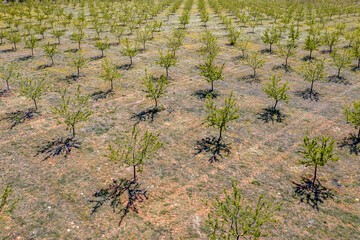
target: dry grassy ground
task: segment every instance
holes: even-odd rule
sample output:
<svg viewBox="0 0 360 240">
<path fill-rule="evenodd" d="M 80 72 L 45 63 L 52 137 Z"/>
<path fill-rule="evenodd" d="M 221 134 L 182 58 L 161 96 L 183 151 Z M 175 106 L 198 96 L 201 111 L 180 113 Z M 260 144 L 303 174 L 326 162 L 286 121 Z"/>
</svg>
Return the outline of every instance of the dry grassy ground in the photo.
<svg viewBox="0 0 360 240">
<path fill-rule="evenodd" d="M 155 116 L 153 121 L 146 120 L 139 122 L 140 129 L 155 132 L 161 131 L 160 139 L 165 144 L 157 156 L 147 163 L 139 181 L 149 192 L 149 199 L 139 205 L 139 213 L 130 213 L 119 228 L 118 223 L 119 217 L 107 203 L 92 214 L 94 194 L 117 178 L 131 176 L 131 169 L 121 168 L 106 158 L 108 142 L 114 139 L 114 133 L 127 134 L 136 120 L 131 117 L 154 104 L 144 96 L 141 80 L 145 67 L 159 77 L 165 71 L 155 64 L 159 48 L 163 48 L 166 38 L 173 27 L 178 27 L 178 17 L 183 9 L 171 16 L 169 21 L 164 20 L 164 27 L 147 45 L 147 50 L 134 58 L 134 67 L 129 70 L 121 70 L 122 78 L 115 83 L 115 94 L 104 99 L 92 100 L 94 115 L 89 121 L 81 125 L 78 131 L 81 148 L 73 150 L 69 156 L 56 156 L 43 161 L 45 154 L 36 154 L 47 142 L 69 134 L 62 125 L 57 125 L 49 107 L 56 105 L 59 99 L 56 89 L 67 87 L 73 92 L 80 83 L 84 92 L 90 94 L 108 89 L 108 84 L 99 78 L 102 59 L 92 60 L 82 71 L 82 77 L 74 81 L 65 79 L 76 71 L 67 64 L 65 51 L 70 48 L 76 48 L 76 44 L 70 42 L 67 33 L 59 47 L 62 54 L 55 56 L 55 66 L 37 71 L 39 65 L 48 64 L 49 60 L 38 47 L 35 51 L 35 57 L 22 61 L 21 58 L 28 55 L 30 51 L 20 46 L 17 52 L 5 52 L 12 47 L 8 44 L 1 45 L 1 64 L 16 59 L 22 66 L 22 74 L 48 72 L 53 88 L 39 103 L 41 114 L 10 129 L 12 122 L 7 118 L 9 113 L 30 108 L 32 103 L 12 92 L 0 98 L 0 117 L 1 187 L 10 184 L 14 191 L 14 198 L 21 199 L 0 232 L 0 236 L 20 237 L 24 239 L 205 239 L 204 222 L 209 210 L 201 200 L 213 201 L 216 196 L 221 196 L 223 188 L 230 189 L 232 178 L 237 179 L 246 199 L 253 200 L 262 193 L 272 201 L 283 202 L 283 207 L 276 217 L 279 221 L 265 229 L 272 239 L 360 239 L 359 215 L 360 181 L 359 156 L 351 154 L 348 147 L 337 147 L 336 151 L 341 160 L 319 169 L 319 178 L 322 184 L 334 193 L 333 199 L 328 199 L 318 203 L 318 211 L 294 194 L 294 182 L 300 182 L 302 176 L 311 177 L 313 169 L 296 164 L 301 157 L 296 153 L 307 129 L 313 135 L 321 134 L 330 135 L 337 139 L 337 145 L 354 130 L 346 124 L 340 107 L 359 99 L 360 93 L 359 73 L 347 69 L 343 72 L 348 83 L 322 82 L 315 83 L 315 89 L 320 95 L 318 102 L 304 99 L 296 93 L 310 87 L 293 71 L 273 70 L 284 61 L 276 54 L 263 53 L 266 63 L 259 71 L 260 75 L 258 83 L 246 78 L 252 71 L 239 57 L 240 51 L 236 48 L 228 45 L 227 32 L 217 16 L 212 11 L 207 28 L 219 37 L 221 52 L 218 60 L 219 64 L 225 61 L 224 81 L 215 82 L 215 88 L 220 93 L 215 103 L 220 103 L 233 91 L 240 109 L 240 118 L 231 123 L 224 140 L 231 148 L 231 153 L 214 163 L 209 163 L 210 153 L 197 154 L 196 142 L 206 137 L 217 136 L 218 132 L 203 125 L 205 100 L 197 98 L 195 91 L 209 88 L 206 81 L 200 76 L 197 67 L 203 60 L 199 52 L 201 34 L 205 29 L 194 4 L 184 44 L 178 52 L 178 65 L 170 69 L 171 82 L 166 96 L 159 100 L 167 108 Z M 291 99 L 288 105 L 280 104 L 281 111 L 285 116 L 282 122 L 264 122 L 259 115 L 264 108 L 273 104 L 261 89 L 274 73 L 289 82 Z M 260 38 L 263 29 L 271 25 L 271 21 L 264 21 L 263 25 L 257 27 L 254 34 L 246 27 L 241 32 L 251 38 L 250 49 L 266 49 Z M 112 46 L 106 55 L 119 66 L 127 64 L 129 59 L 120 55 L 120 46 Z M 97 57 L 99 53 L 88 38 L 83 46 L 87 58 Z M 290 63 L 294 70 L 308 53 L 300 48 Z M 316 52 L 314 56 L 327 58 L 326 75 L 333 75 L 337 70 L 330 65 L 329 55 Z M 349 26 L 355 26 L 352 18 L 345 18 Z M 157 18 L 166 19 L 163 13 Z M 53 43 L 57 40 L 46 37 Z"/>
</svg>

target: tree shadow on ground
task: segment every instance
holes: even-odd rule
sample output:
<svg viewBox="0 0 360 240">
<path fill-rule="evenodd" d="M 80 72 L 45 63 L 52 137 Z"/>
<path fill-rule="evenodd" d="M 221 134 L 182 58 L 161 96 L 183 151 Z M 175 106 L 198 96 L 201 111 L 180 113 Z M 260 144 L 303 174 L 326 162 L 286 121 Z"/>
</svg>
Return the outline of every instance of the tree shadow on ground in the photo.
<svg viewBox="0 0 360 240">
<path fill-rule="evenodd" d="M 17 51 L 13 48 L 10 49 L 0 50 L 0 53 L 5 53 L 5 54 L 10 52 L 14 52 Z"/>
<path fill-rule="evenodd" d="M 44 65 L 40 65 L 35 69 L 37 70 L 41 70 L 54 66 L 50 64 L 42 64 Z"/>
<path fill-rule="evenodd" d="M 275 66 L 271 69 L 274 70 L 280 70 L 282 69 L 286 71 L 284 72 L 293 72 L 293 68 L 292 70 L 291 66 L 287 65 L 289 66 L 285 66 L 285 64 L 283 64 Z"/>
<path fill-rule="evenodd" d="M 104 58 L 104 56 L 98 55 L 99 56 L 90 57 L 89 60 L 92 61 L 100 60 L 100 59 Z"/>
<path fill-rule="evenodd" d="M 338 144 L 340 148 L 349 148 L 351 154 L 359 155 L 360 151 L 360 138 L 359 138 L 354 134 L 349 134 L 349 136 L 344 138 L 339 144 Z"/>
<path fill-rule="evenodd" d="M 65 50 L 64 52 L 68 52 L 75 53 L 79 51 L 79 49 L 67 49 L 69 50 Z"/>
<path fill-rule="evenodd" d="M 321 185 L 319 181 L 317 181 L 313 186 L 313 181 L 302 176 L 302 180 L 298 183 L 291 181 L 294 185 L 293 190 L 294 188 L 295 195 L 300 198 L 300 202 L 305 202 L 313 208 L 319 211 L 319 204 L 324 203 L 324 201 L 330 198 L 333 199 L 334 195 L 333 191 Z"/>
<path fill-rule="evenodd" d="M 256 76 L 254 77 L 251 73 L 250 75 L 246 75 L 240 78 L 239 80 L 243 80 L 248 83 L 259 83 L 260 81 L 260 79 Z"/>
<path fill-rule="evenodd" d="M 329 82 L 337 83 L 341 84 L 348 85 L 350 82 L 342 76 L 338 77 L 337 75 L 331 75 L 333 76 L 329 76 L 328 79 Z"/>
<path fill-rule="evenodd" d="M 141 189 L 141 185 L 137 182 L 133 180 L 123 178 L 118 181 L 114 180 L 108 187 L 102 189 L 94 194 L 92 196 L 98 199 L 89 201 L 92 203 L 96 203 L 92 210 L 91 214 L 93 214 L 102 206 L 109 201 L 114 213 L 120 214 L 119 227 L 125 217 L 131 210 L 137 213 L 138 210 L 135 203 L 140 203 L 144 201 L 144 199 L 148 199 L 146 190 Z"/>
<path fill-rule="evenodd" d="M 316 57 L 312 57 L 314 56 L 310 57 L 310 55 L 306 55 L 308 56 L 304 56 L 301 60 L 303 61 L 316 60 Z"/>
<path fill-rule="evenodd" d="M 319 101 L 321 94 L 313 90 L 311 93 L 310 88 L 306 88 L 308 89 L 297 91 L 295 92 L 295 96 L 300 97 L 301 97 L 306 100 L 309 99 L 312 101 L 313 101 L 313 100 L 317 102 L 318 101 Z"/>
<path fill-rule="evenodd" d="M 0 97 L 5 97 L 10 96 L 11 90 L 3 89 L 5 90 L 1 90 L 0 93 Z"/>
<path fill-rule="evenodd" d="M 78 76 L 75 74 L 70 74 L 72 75 L 68 75 L 64 78 L 60 79 L 60 81 L 64 81 L 68 83 L 71 83 L 77 81 L 77 79 L 78 79 L 82 76 Z"/>
<path fill-rule="evenodd" d="M 195 150 L 197 151 L 194 155 L 194 156 L 199 154 L 203 152 L 206 152 L 211 153 L 211 158 L 210 156 L 209 161 L 210 163 L 217 162 L 222 158 L 223 158 L 223 154 L 226 156 L 230 154 L 231 150 L 230 145 L 222 142 L 217 139 L 219 138 L 211 137 L 213 138 L 207 137 L 196 142 L 196 145 Z"/>
<path fill-rule="evenodd" d="M 266 123 L 270 122 L 277 122 L 281 123 L 285 119 L 286 115 L 282 114 L 279 109 L 275 109 L 272 107 L 268 107 L 263 109 L 262 109 L 260 113 L 257 114 L 259 119 Z"/>
<path fill-rule="evenodd" d="M 154 119 L 155 115 L 164 110 L 165 108 L 161 106 L 161 107 L 147 109 L 142 111 L 138 113 L 133 113 L 131 119 L 136 119 L 137 121 L 137 123 L 148 120 L 152 123 Z"/>
<path fill-rule="evenodd" d="M 34 119 L 35 117 L 40 115 L 41 114 L 34 109 L 35 108 L 29 108 L 31 109 L 24 110 L 20 110 L 10 113 L 6 113 L 6 117 L 4 119 L 9 121 L 11 124 L 10 129 L 11 129 L 18 125 L 27 121 L 27 120 Z"/>
<path fill-rule="evenodd" d="M 208 97 L 209 96 L 213 99 L 217 98 L 220 94 L 216 91 L 212 91 L 209 89 L 207 90 L 203 90 L 202 89 L 195 91 L 193 94 L 193 96 L 195 96 L 200 99 L 204 99 Z"/>
<path fill-rule="evenodd" d="M 98 91 L 91 94 L 91 98 L 93 98 L 95 102 L 96 101 L 97 101 L 101 99 L 105 99 L 109 96 L 113 95 L 114 93 L 113 91 L 109 90 L 107 91 Z"/>
<path fill-rule="evenodd" d="M 40 147 L 39 148 L 35 156 L 35 157 L 41 154 L 45 154 L 45 158 L 41 161 L 44 161 L 52 157 L 54 157 L 60 155 L 64 155 L 65 158 L 70 154 L 72 149 L 77 148 L 75 149 L 79 149 L 81 144 L 80 142 L 72 138 L 56 138 L 54 139 L 46 142 L 44 146 Z"/>
<path fill-rule="evenodd" d="M 32 55 L 28 55 L 26 56 L 20 57 L 16 60 L 19 61 L 25 61 L 29 59 L 32 59 L 34 57 Z"/>
<path fill-rule="evenodd" d="M 116 67 L 116 69 L 121 70 L 130 70 L 132 66 L 131 64 L 122 64 L 124 65 L 120 65 Z"/>
</svg>

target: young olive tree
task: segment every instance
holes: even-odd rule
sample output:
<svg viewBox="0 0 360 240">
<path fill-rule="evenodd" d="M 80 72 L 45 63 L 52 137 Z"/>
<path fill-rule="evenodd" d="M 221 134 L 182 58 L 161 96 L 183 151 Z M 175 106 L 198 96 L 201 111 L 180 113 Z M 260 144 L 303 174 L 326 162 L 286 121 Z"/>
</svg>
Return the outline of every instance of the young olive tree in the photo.
<svg viewBox="0 0 360 240">
<path fill-rule="evenodd" d="M 296 53 L 296 46 L 290 42 L 286 44 L 280 44 L 278 45 L 279 53 L 281 56 L 285 58 L 285 65 L 284 63 L 285 70 L 287 70 L 289 66 L 288 63 L 289 58 L 295 55 Z"/>
<path fill-rule="evenodd" d="M 134 65 L 133 64 L 133 59 L 140 51 L 139 47 L 136 41 L 132 47 L 131 44 L 128 38 L 126 38 L 121 42 L 125 45 L 124 46 L 120 51 L 120 53 L 124 56 L 126 56 L 130 58 L 130 66 Z"/>
<path fill-rule="evenodd" d="M 79 85 L 75 94 L 75 96 L 68 96 L 68 92 L 66 89 L 62 90 L 59 90 L 61 97 L 60 105 L 56 107 L 51 107 L 52 111 L 56 118 L 59 125 L 62 121 L 72 133 L 71 139 L 74 139 L 76 135 L 75 127 L 79 123 L 87 121 L 93 113 L 90 109 L 91 105 L 90 104 L 88 95 L 81 95 L 80 85 Z"/>
<path fill-rule="evenodd" d="M 218 44 L 217 43 L 217 38 L 209 31 L 207 30 L 202 34 L 201 39 L 203 45 L 200 49 L 200 50 L 204 56 L 208 59 L 213 59 L 217 56 L 220 51 L 220 48 Z"/>
<path fill-rule="evenodd" d="M 190 15 L 188 11 L 184 11 L 180 17 L 179 18 L 180 24 L 183 25 L 183 29 L 185 29 L 187 24 L 188 24 L 190 19 Z"/>
<path fill-rule="evenodd" d="M 268 98 L 271 98 L 275 100 L 275 104 L 274 104 L 273 108 L 275 111 L 278 103 L 278 102 L 283 101 L 287 104 L 290 98 L 290 97 L 287 93 L 287 91 L 291 88 L 288 86 L 288 82 L 286 82 L 282 85 L 278 84 L 281 80 L 281 78 L 274 75 L 270 78 L 271 82 L 272 83 L 266 83 L 266 85 L 267 86 L 263 87 L 263 91 L 268 95 Z"/>
<path fill-rule="evenodd" d="M 61 41 L 60 43 L 60 38 L 65 35 L 65 32 L 61 29 L 57 28 L 53 28 L 51 31 L 51 35 L 58 40 L 58 45 L 60 45 Z"/>
<path fill-rule="evenodd" d="M 149 30 L 145 28 L 145 29 L 137 31 L 136 34 L 136 40 L 141 43 L 143 44 L 143 49 L 145 52 L 146 48 L 146 42 L 151 39 L 151 34 Z"/>
<path fill-rule="evenodd" d="M 48 43 L 43 45 L 42 47 L 45 54 L 47 56 L 51 59 L 51 66 L 55 65 L 54 64 L 54 59 L 53 59 L 55 55 L 59 53 L 57 49 L 57 45 L 51 44 L 48 41 Z"/>
<path fill-rule="evenodd" d="M 125 138 L 116 135 L 116 139 L 109 144 L 108 149 L 110 152 L 108 156 L 109 159 L 117 164 L 124 165 L 133 169 L 133 179 L 136 183 L 137 179 L 137 172 L 142 172 L 146 161 L 153 157 L 157 152 L 163 145 L 162 143 L 158 141 L 160 133 L 156 134 L 150 133 L 147 131 L 140 137 L 140 130 L 136 129 L 136 124 L 134 124 L 130 137 L 128 134 Z"/>
<path fill-rule="evenodd" d="M 350 51 L 338 52 L 336 50 L 330 55 L 333 61 L 332 65 L 336 67 L 337 69 L 337 78 L 341 78 L 340 73 L 341 75 L 341 70 L 349 64 L 350 64 L 352 59 L 351 58 L 351 53 Z"/>
<path fill-rule="evenodd" d="M 145 76 L 142 80 L 143 84 L 144 84 L 145 88 L 144 92 L 147 93 L 146 97 L 149 98 L 153 99 L 155 102 L 155 104 L 154 109 L 157 110 L 158 108 L 158 100 L 161 96 L 165 95 L 168 82 L 167 81 L 165 77 L 163 76 L 156 80 L 154 80 L 154 78 L 152 74 L 147 74 L 147 70 L 145 68 Z"/>
<path fill-rule="evenodd" d="M 110 33 L 114 35 L 114 36 L 118 41 L 118 46 L 121 42 L 121 38 L 123 35 L 125 31 L 124 27 L 123 26 L 119 26 L 116 24 L 117 25 L 112 25 L 111 30 L 110 28 Z"/>
<path fill-rule="evenodd" d="M 354 126 L 355 129 L 359 129 L 357 136 L 358 139 L 360 139 L 360 99 L 359 101 L 355 101 L 353 104 L 353 106 L 346 106 L 342 109 L 344 110 L 343 113 L 345 116 L 346 120 L 350 125 Z"/>
<path fill-rule="evenodd" d="M 302 77 L 303 77 L 305 81 L 311 82 L 310 93 L 311 95 L 313 92 L 313 88 L 314 82 L 319 81 L 324 79 L 324 62 L 322 61 L 309 61 L 303 63 L 298 70 L 298 74 Z"/>
<path fill-rule="evenodd" d="M 36 35 L 31 34 L 26 38 L 25 39 L 25 48 L 30 49 L 31 49 L 31 56 L 34 56 L 34 50 L 38 45 L 38 41 L 36 37 L 34 36 Z"/>
<path fill-rule="evenodd" d="M 99 57 L 103 58 L 104 56 L 104 51 L 108 49 L 110 49 L 110 44 L 108 42 L 108 38 L 106 37 L 105 36 L 104 40 L 100 40 L 100 39 L 95 42 L 94 46 L 100 51 L 101 51 L 101 56 Z"/>
<path fill-rule="evenodd" d="M 263 41 L 265 44 L 269 44 L 269 50 L 271 54 L 272 52 L 272 46 L 273 44 L 277 44 L 280 40 L 281 34 L 280 28 L 279 30 L 278 27 L 275 26 L 271 28 L 267 28 L 264 32 L 262 37 L 261 37 Z"/>
<path fill-rule="evenodd" d="M 168 50 L 165 55 L 160 49 L 159 51 L 159 55 L 160 53 L 159 59 L 157 59 L 155 63 L 165 68 L 166 72 L 166 79 L 168 78 L 169 74 L 169 69 L 171 66 L 175 66 L 177 62 L 177 60 L 176 58 L 171 51 Z"/>
<path fill-rule="evenodd" d="M 84 34 L 83 30 L 78 30 L 77 32 L 73 32 L 70 37 L 70 40 L 78 44 L 78 49 L 81 50 L 81 42 L 84 40 L 85 36 L 85 32 Z"/>
<path fill-rule="evenodd" d="M 10 82 L 17 80 L 17 79 L 19 76 L 18 70 L 19 68 L 18 64 L 15 62 L 9 62 L 9 63 L 5 65 L 0 67 L 0 71 L 1 77 L 6 83 L 6 90 L 9 91 L 10 89 Z"/>
<path fill-rule="evenodd" d="M 358 43 L 355 43 L 353 47 L 351 48 L 352 56 L 356 59 L 357 63 L 357 68 L 360 68 L 360 42 L 356 42 Z"/>
<path fill-rule="evenodd" d="M 236 105 L 236 99 L 233 95 L 232 91 L 230 95 L 227 99 L 226 97 L 224 105 L 222 108 L 215 105 L 213 99 L 209 96 L 208 96 L 206 104 L 206 109 L 207 115 L 204 121 L 209 126 L 219 129 L 219 134 L 218 141 L 219 143 L 222 138 L 222 131 L 226 131 L 228 123 L 231 121 L 238 119 L 239 117 L 238 113 L 239 109 Z"/>
<path fill-rule="evenodd" d="M 325 31 L 321 36 L 322 41 L 323 45 L 325 45 L 329 47 L 329 52 L 332 53 L 333 51 L 333 49 L 340 40 L 340 32 L 338 31 L 331 31 L 325 30 Z"/>
<path fill-rule="evenodd" d="M 315 182 L 317 177 L 317 172 L 318 166 L 323 166 L 330 160 L 335 162 L 340 158 L 334 156 L 334 146 L 335 140 L 330 140 L 330 137 L 317 136 L 312 139 L 311 140 L 307 134 L 306 135 L 303 140 L 303 144 L 298 145 L 302 147 L 302 149 L 298 151 L 303 156 L 304 160 L 300 160 L 299 163 L 305 165 L 306 167 L 311 166 L 315 167 L 314 171 L 313 186 L 315 186 Z"/>
<path fill-rule="evenodd" d="M 256 51 L 257 52 L 251 52 L 251 53 L 247 55 L 245 59 L 248 65 L 253 69 L 253 73 L 252 77 L 255 78 L 256 78 L 256 70 L 262 67 L 264 67 L 263 66 L 265 62 L 263 58 L 261 57 L 260 53 Z"/>
<path fill-rule="evenodd" d="M 225 61 L 220 67 L 215 65 L 212 60 L 213 59 L 208 59 L 205 63 L 200 65 L 199 67 L 201 76 L 205 77 L 206 81 L 210 83 L 211 85 L 210 93 L 211 92 L 213 92 L 214 88 L 214 82 L 218 80 L 223 80 L 223 75 L 222 75 L 225 64 Z"/>
<path fill-rule="evenodd" d="M 229 26 L 228 29 L 228 36 L 230 43 L 230 45 L 236 45 L 237 41 L 240 36 L 240 31 L 239 31 L 233 26 Z"/>
<path fill-rule="evenodd" d="M 21 42 L 22 40 L 20 33 L 16 31 L 9 31 L 6 36 L 6 39 L 11 43 L 14 45 L 14 49 L 16 52 L 17 48 L 17 44 Z"/>
<path fill-rule="evenodd" d="M 100 77 L 104 80 L 110 82 L 110 92 L 113 92 L 114 88 L 114 86 L 113 82 L 121 77 L 121 75 L 119 71 L 117 70 L 116 66 L 111 59 L 105 58 L 102 64 L 103 73 L 101 73 Z"/>
<path fill-rule="evenodd" d="M 42 97 L 49 89 L 49 85 L 45 79 L 44 75 L 43 77 L 26 77 L 20 80 L 19 83 L 20 87 L 19 90 L 20 96 L 23 96 L 33 101 L 35 107 L 35 111 L 39 110 L 38 109 L 38 101 L 42 99 Z"/>
<path fill-rule="evenodd" d="M 241 238 L 248 239 L 258 239 L 267 235 L 262 232 L 262 228 L 268 223 L 277 222 L 274 218 L 275 212 L 279 211 L 281 207 L 281 204 L 273 204 L 266 201 L 262 195 L 259 196 L 255 206 L 245 200 L 241 193 L 241 191 L 238 187 L 238 182 L 232 179 L 232 193 L 230 194 L 224 189 L 225 198 L 221 201 L 219 197 L 216 197 L 216 201 L 211 203 L 211 210 L 205 223 L 210 229 L 208 236 L 209 239 L 214 240 L 220 239 L 237 240 Z"/>
<path fill-rule="evenodd" d="M 305 45 L 304 50 L 308 50 L 309 52 L 309 58 L 312 59 L 312 55 L 313 51 L 318 49 L 321 45 L 320 32 L 317 30 L 310 30 L 305 40 Z"/>
<path fill-rule="evenodd" d="M 79 51 L 75 53 L 70 55 L 70 65 L 76 68 L 77 70 L 77 76 L 79 79 L 80 75 L 80 69 L 87 65 L 87 61 L 84 55 L 82 55 L 81 51 Z"/>
</svg>

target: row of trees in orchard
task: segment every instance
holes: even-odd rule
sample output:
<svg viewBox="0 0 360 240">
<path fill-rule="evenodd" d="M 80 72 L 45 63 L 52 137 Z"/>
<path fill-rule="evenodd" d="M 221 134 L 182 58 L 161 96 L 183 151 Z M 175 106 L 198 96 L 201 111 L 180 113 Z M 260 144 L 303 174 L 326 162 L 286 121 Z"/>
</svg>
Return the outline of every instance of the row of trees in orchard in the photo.
<svg viewBox="0 0 360 240">
<path fill-rule="evenodd" d="M 166 38 L 151 61 L 161 69 L 162 74 L 158 77 L 145 66 L 143 76 L 132 75 L 141 87 L 142 97 L 150 99 L 152 107 L 142 112 L 154 114 L 164 110 L 163 103 L 171 82 L 176 82 L 174 68 L 182 64 L 181 51 L 188 32 L 192 30 L 190 23 L 193 11 L 198 11 L 203 30 L 198 40 L 201 44 L 199 51 L 201 60 L 196 71 L 207 87 L 201 90 L 200 99 L 204 99 L 201 122 L 217 131 L 210 144 L 219 152 L 227 145 L 225 136 L 233 123 L 242 119 L 236 88 L 226 94 L 220 90 L 220 81 L 226 81 L 226 62 L 220 58 L 224 47 L 219 44 L 219 37 L 211 31 L 209 21 L 217 17 L 225 27 L 228 47 L 240 54 L 241 63 L 249 66 L 251 79 L 259 79 L 259 70 L 266 65 L 266 56 L 280 56 L 285 74 L 270 74 L 261 85 L 263 93 L 269 100 L 267 108 L 271 114 L 279 113 L 283 105 L 300 99 L 296 96 L 292 98 L 290 92 L 294 87 L 289 83 L 288 72 L 292 70 L 308 84 L 310 97 L 316 95 L 317 82 L 325 80 L 325 68 L 328 64 L 336 71 L 335 78 L 343 79 L 342 71 L 356 61 L 356 67 L 360 68 L 360 29 L 351 29 L 340 20 L 346 17 L 356 15 L 359 8 L 352 0 L 344 0 L 339 4 L 322 0 L 308 5 L 300 1 L 250 0 L 237 1 L 231 0 L 164 0 L 154 1 L 146 0 L 124 1 L 67 0 L 63 1 L 27 1 L 23 3 L 1 4 L 0 18 L 8 27 L 0 29 L 0 43 L 10 43 L 16 52 L 23 46 L 33 56 L 39 54 L 36 50 L 41 48 L 51 68 L 58 64 L 61 53 L 66 55 L 66 60 L 75 78 L 81 77 L 90 60 L 86 54 L 89 43 L 98 50 L 101 68 L 97 77 L 107 83 L 105 93 L 116 93 L 118 82 L 123 80 L 124 73 L 114 60 L 109 57 L 109 51 L 127 58 L 127 70 L 133 71 L 132 66 L 136 63 L 138 54 L 149 51 L 157 33 L 165 29 L 163 25 L 176 13 L 180 14 L 174 17 L 176 26 L 166 32 Z M 49 108 L 49 115 L 71 132 L 64 142 L 74 142 L 81 137 L 78 126 L 85 123 L 100 110 L 94 106 L 90 94 L 84 92 L 85 87 L 80 84 L 72 88 L 68 86 L 59 90 L 46 74 L 23 73 L 21 64 L 14 61 L 9 61 L 0 67 L 0 75 L 6 92 L 13 90 L 19 96 L 26 98 L 33 106 L 32 111 L 38 113 L 45 108 L 43 97 L 55 91 L 58 101 Z M 218 197 L 211 203 L 204 203 L 211 209 L 205 223 L 209 239 L 258 239 L 265 236 L 264 225 L 276 221 L 276 214 L 281 208 L 281 203 L 272 203 L 262 195 L 253 203 L 249 203 L 243 196 L 236 180 L 231 179 L 231 192 L 224 190 L 223 197 Z M 117 132 L 105 148 L 103 156 L 121 167 L 131 168 L 131 176 L 119 180 L 123 185 L 116 186 L 120 191 L 115 193 L 128 200 L 121 210 L 125 216 L 136 202 L 146 195 L 146 190 L 142 190 L 142 174 L 150 161 L 166 149 L 166 142 L 162 140 L 162 133 L 142 129 L 136 122 L 127 133 Z M 332 136 L 314 135 L 306 132 L 296 150 L 298 163 L 313 168 L 310 188 L 312 192 L 320 186 L 318 171 L 329 162 L 337 162 L 339 158 L 335 145 L 336 140 Z M 343 120 L 355 128 L 355 138 L 360 142 L 360 99 L 342 107 Z M 13 191 L 9 185 L 5 190 L 0 189 L 0 219 L 12 211 L 18 202 L 12 195 Z M 258 31 L 256 27 L 270 20 L 271 26 L 265 27 L 257 39 L 266 45 L 266 51 L 253 50 L 250 38 L 245 29 L 249 27 L 251 35 Z M 297 67 L 292 61 L 302 49 L 308 53 Z M 59 50 L 68 38 L 76 48 L 64 53 Z M 321 46 L 327 48 L 323 55 L 330 60 L 320 58 L 318 52 Z M 338 21 L 333 26 L 331 20 L 336 17 Z M 192 9 L 195 2 L 198 10 Z M 303 27 L 307 33 L 302 33 Z"/>
</svg>

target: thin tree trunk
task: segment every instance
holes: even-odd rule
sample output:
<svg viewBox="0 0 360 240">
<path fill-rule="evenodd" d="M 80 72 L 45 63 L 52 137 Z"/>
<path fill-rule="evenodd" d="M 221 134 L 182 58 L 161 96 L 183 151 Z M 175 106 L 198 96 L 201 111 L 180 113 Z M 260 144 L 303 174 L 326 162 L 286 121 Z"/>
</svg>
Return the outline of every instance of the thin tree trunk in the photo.
<svg viewBox="0 0 360 240">
<path fill-rule="evenodd" d="M 221 126 L 218 140 L 219 143 L 222 137 L 222 132 L 223 128 Z"/>
<path fill-rule="evenodd" d="M 257 77 L 256 76 L 256 69 L 254 67 L 253 72 L 253 78 Z"/>
<path fill-rule="evenodd" d="M 34 56 L 33 49 L 32 47 L 31 50 L 31 55 Z"/>
<path fill-rule="evenodd" d="M 312 58 L 312 50 L 310 50 L 310 61 Z"/>
<path fill-rule="evenodd" d="M 77 67 L 77 77 L 80 77 L 80 69 L 81 68 Z"/>
<path fill-rule="evenodd" d="M 168 68 L 166 68 L 166 79 L 168 79 L 168 74 L 169 76 L 168 72 Z"/>
<path fill-rule="evenodd" d="M 136 167 L 137 166 L 133 165 L 133 176 L 135 183 L 136 181 Z"/>
<path fill-rule="evenodd" d="M 274 110 L 276 110 L 276 107 L 278 103 L 278 100 L 276 100 L 275 103 L 274 108 L 273 106 Z"/>
<path fill-rule="evenodd" d="M 338 71 L 337 78 L 340 78 L 341 68 L 339 68 Z"/>
<path fill-rule="evenodd" d="M 211 92 L 213 92 L 214 88 L 213 84 L 214 82 L 212 80 L 211 85 Z"/>
<path fill-rule="evenodd" d="M 313 186 L 315 186 L 315 183 L 317 175 L 317 164 L 315 164 L 315 168 L 313 182 Z"/>
<path fill-rule="evenodd" d="M 51 65 L 55 65 L 54 64 L 53 56 L 51 56 L 51 63 L 52 61 Z"/>
<path fill-rule="evenodd" d="M 155 102 L 155 109 L 157 109 L 158 105 L 158 103 L 157 98 L 154 98 Z"/>
<path fill-rule="evenodd" d="M 113 81 L 111 79 L 111 86 L 110 91 L 113 92 Z"/>
<path fill-rule="evenodd" d="M 36 99 L 33 99 L 34 104 L 35 106 L 35 110 L 39 109 L 38 108 L 37 104 Z"/>
<path fill-rule="evenodd" d="M 314 81 L 312 81 L 310 90 L 310 94 L 314 93 L 313 92 L 313 89 Z"/>
<path fill-rule="evenodd" d="M 360 129 L 359 127 L 358 138 L 359 140 L 360 138 Z"/>
<path fill-rule="evenodd" d="M 75 125 L 72 125 L 72 138 L 75 138 L 76 133 L 75 130 Z"/>
<path fill-rule="evenodd" d="M 130 66 L 132 66 L 133 62 L 133 60 L 131 56 L 130 58 Z"/>
<path fill-rule="evenodd" d="M 8 79 L 6 80 L 7 90 L 10 90 L 9 84 L 9 80 Z"/>
<path fill-rule="evenodd" d="M 360 59 L 359 57 L 358 62 L 357 68 L 360 68 Z"/>
</svg>

